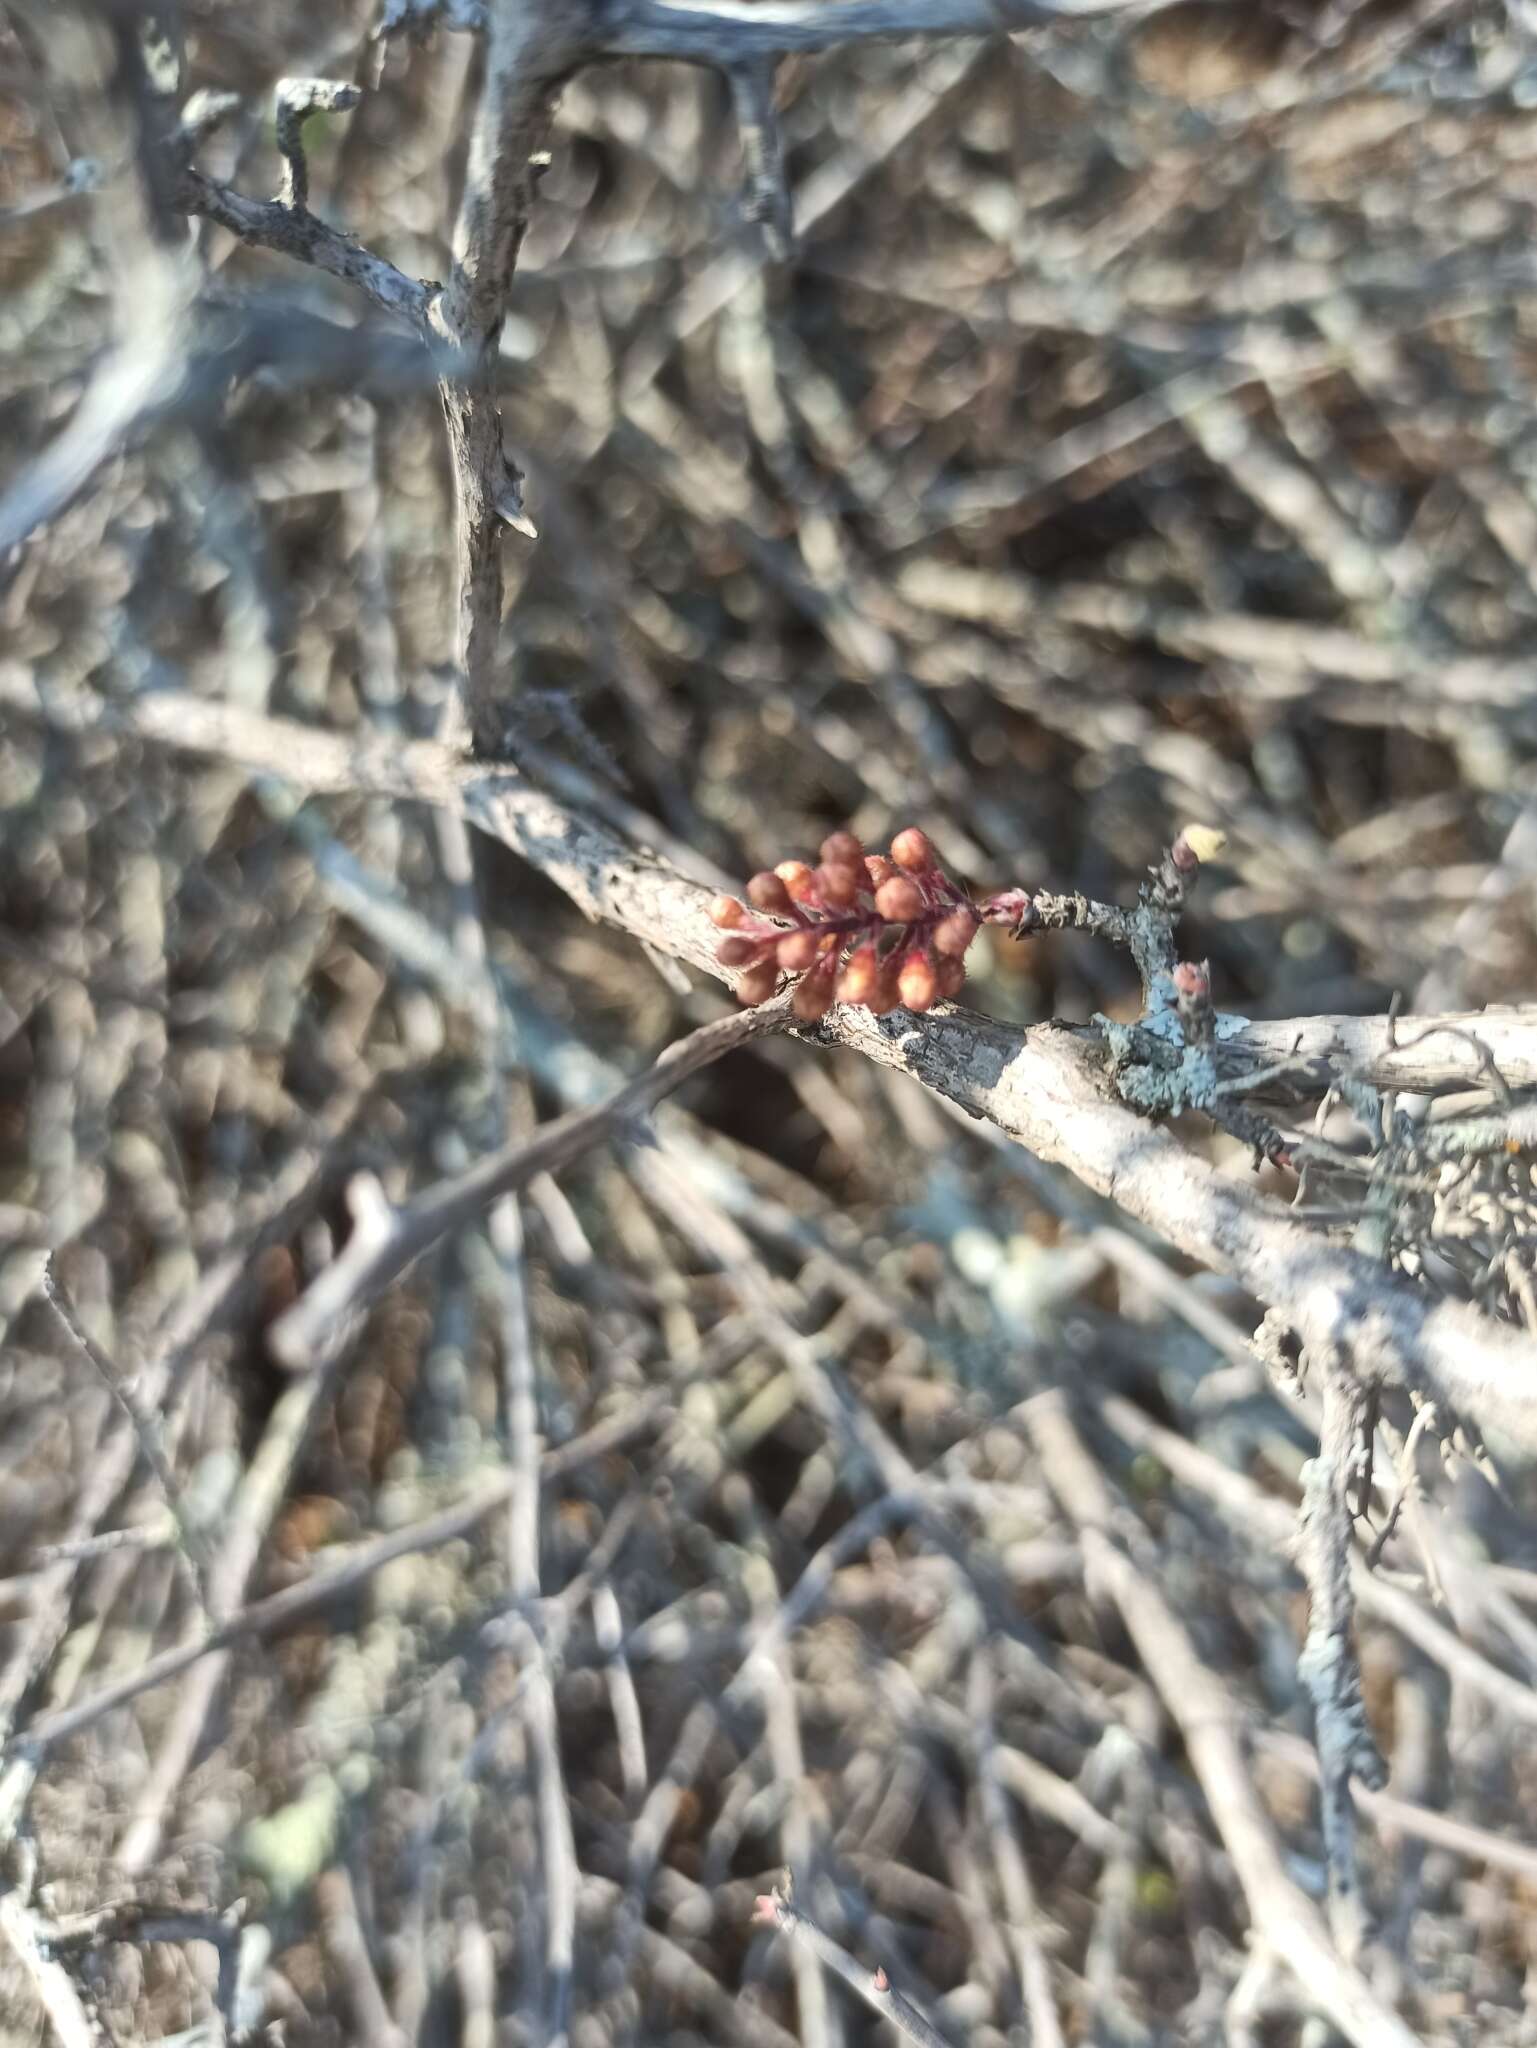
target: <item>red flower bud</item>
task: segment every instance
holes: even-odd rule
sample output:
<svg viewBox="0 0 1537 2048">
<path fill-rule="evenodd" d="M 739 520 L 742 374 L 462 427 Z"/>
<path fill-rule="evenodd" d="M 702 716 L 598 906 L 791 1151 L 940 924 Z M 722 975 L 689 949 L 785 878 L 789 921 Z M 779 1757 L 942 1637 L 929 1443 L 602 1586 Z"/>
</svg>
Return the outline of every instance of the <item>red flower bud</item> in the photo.
<svg viewBox="0 0 1537 2048">
<path fill-rule="evenodd" d="M 789 933 L 778 941 L 776 952 L 779 967 L 786 972 L 799 973 L 809 969 L 817 959 L 821 942 L 819 935 L 813 929 Z"/>
<path fill-rule="evenodd" d="M 728 895 L 721 895 L 712 900 L 707 913 L 711 922 L 719 929 L 729 930 L 741 925 L 745 916 L 745 908 L 739 900 Z"/>
<path fill-rule="evenodd" d="M 875 907 L 882 918 L 892 922 L 910 922 L 921 915 L 923 908 L 923 896 L 917 885 L 905 876 L 895 876 L 880 885 L 875 894 Z"/>
<path fill-rule="evenodd" d="M 797 1018 L 804 1022 L 814 1022 L 823 1017 L 832 1006 L 835 999 L 833 975 L 826 966 L 819 966 L 816 971 L 806 974 L 797 984 L 792 997 L 792 1009 Z"/>
<path fill-rule="evenodd" d="M 820 850 L 821 861 L 829 865 L 859 867 L 864 859 L 864 850 L 859 840 L 849 831 L 836 831 L 828 836 L 822 843 Z"/>
<path fill-rule="evenodd" d="M 901 1000 L 897 972 L 893 964 L 888 962 L 883 967 L 874 987 L 865 999 L 865 1005 L 873 1015 L 882 1016 L 896 1008 Z"/>
<path fill-rule="evenodd" d="M 938 923 L 933 935 L 933 944 L 940 954 L 960 959 L 964 955 L 976 934 L 979 924 L 977 917 L 969 908 L 960 908 Z"/>
<path fill-rule="evenodd" d="M 816 872 L 816 886 L 822 902 L 830 908 L 844 909 L 854 905 L 863 877 L 862 869 L 844 863 L 826 862 Z"/>
<path fill-rule="evenodd" d="M 873 855 L 865 857 L 864 866 L 872 887 L 878 887 L 884 882 L 892 878 L 898 871 L 893 862 L 884 856 Z"/>
<path fill-rule="evenodd" d="M 778 874 L 770 871 L 762 871 L 753 876 L 747 886 L 748 899 L 758 910 L 771 914 L 787 914 L 792 904 L 784 883 Z"/>
<path fill-rule="evenodd" d="M 899 971 L 898 986 L 901 1001 L 907 1008 L 920 1012 L 928 1010 L 937 998 L 939 991 L 935 966 L 924 953 L 912 953 L 904 960 Z"/>
<path fill-rule="evenodd" d="M 909 827 L 895 835 L 890 850 L 891 858 L 901 868 L 914 872 L 925 872 L 934 866 L 934 855 L 932 845 L 926 834 L 916 827 Z"/>
<path fill-rule="evenodd" d="M 759 958 L 762 952 L 762 945 L 760 941 L 741 935 L 732 935 L 721 940 L 716 947 L 716 956 L 722 965 L 732 968 L 745 966 Z"/>
<path fill-rule="evenodd" d="M 807 864 L 799 861 L 789 860 L 777 865 L 775 871 L 791 900 L 798 904 L 810 904 L 816 902 L 816 888 L 814 873 Z"/>
<path fill-rule="evenodd" d="M 766 1000 L 774 994 L 778 981 L 778 968 L 773 960 L 769 959 L 747 969 L 740 976 L 736 985 L 736 996 L 743 1006 L 753 1006 Z"/>
<path fill-rule="evenodd" d="M 965 964 L 959 957 L 940 958 L 936 967 L 936 977 L 939 993 L 944 999 L 952 999 L 958 995 L 966 979 Z"/>
<path fill-rule="evenodd" d="M 840 1002 L 856 1005 L 868 1004 L 881 978 L 881 961 L 875 944 L 866 944 L 857 948 L 850 956 L 837 983 L 837 997 Z"/>
</svg>

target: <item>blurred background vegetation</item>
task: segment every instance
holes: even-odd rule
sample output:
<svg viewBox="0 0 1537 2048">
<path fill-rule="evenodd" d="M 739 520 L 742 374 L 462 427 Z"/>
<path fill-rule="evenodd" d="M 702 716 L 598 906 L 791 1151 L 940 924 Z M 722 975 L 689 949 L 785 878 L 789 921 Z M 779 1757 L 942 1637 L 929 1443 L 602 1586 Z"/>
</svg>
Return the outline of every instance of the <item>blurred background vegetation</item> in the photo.
<svg viewBox="0 0 1537 2048">
<path fill-rule="evenodd" d="M 227 1608 L 454 1497 L 504 1459 L 510 1389 L 531 1385 L 552 1448 L 664 1391 L 654 1418 L 545 1489 L 540 1570 L 578 1897 L 572 2042 L 873 2042 L 882 2024 L 750 1923 L 751 1898 L 787 1863 L 824 1926 L 976 2045 L 1030 2040 L 1010 1836 L 1066 2038 L 1118 2043 L 1302 2038 L 1296 2013 L 1223 2020 L 1244 1963 L 1244 1907 L 1164 1707 L 1092 1591 L 1018 1405 L 1066 1383 L 1148 1558 L 1256 1733 L 1255 1776 L 1305 1878 L 1319 1862 L 1295 1668 L 1299 1583 L 1261 1503 L 1293 1500 L 1310 1437 L 1242 1344 L 1253 1317 L 1223 1283 L 1165 1266 L 1082 1194 L 865 1064 L 767 1040 L 696 1080 L 643 1144 L 602 1154 L 424 1260 L 328 1372 L 292 1382 L 267 1358 L 262 1332 L 347 1232 L 346 1178 L 366 1165 L 401 1195 L 630 1072 L 720 1000 L 580 920 L 548 882 L 419 807 L 294 795 L 230 768 L 6 714 L 0 753 L 0 1710 L 63 1704 L 202 1626 L 154 1481 L 35 1289 L 47 1245 L 93 1337 L 151 1388 Z M 1532 996 L 1537 515 L 1537 35 L 1522 3 L 1190 0 L 1143 18 L 989 40 L 863 46 L 780 71 L 798 246 L 781 266 L 741 216 L 739 142 L 721 81 L 678 64 L 589 69 L 567 88 L 502 341 L 504 411 L 539 540 L 508 539 L 503 656 L 512 754 L 698 878 L 731 885 L 847 824 L 874 846 L 917 821 L 959 876 L 1123 898 L 1187 818 L 1229 834 L 1184 927 L 1222 1005 L 1256 1017 L 1474 1006 Z M 159 1687 L 50 1754 L 30 1798 L 40 1868 L 62 1913 L 124 1894 L 246 1913 L 270 1940 L 262 1992 L 291 2044 L 548 2040 L 550 1903 L 538 1746 L 524 1711 L 499 1526 L 376 1574 L 352 1601 L 223 1661 L 205 1696 Z M 201 227 L 207 333 L 242 309 L 301 339 L 199 403 L 166 405 L 0 573 L 0 653 L 69 698 L 170 684 L 326 726 L 435 734 L 453 689 L 452 506 L 438 399 L 406 351 L 373 350 L 367 378 L 305 362 L 304 322 L 376 323 L 340 287 Z M 1369 1707 L 1404 1799 L 1463 1818 L 1482 1848 L 1382 1831 L 1373 1971 L 1426 2040 L 1516 2044 L 1532 2029 L 1532 1751 L 1518 1716 L 1376 1615 L 1362 1638 Z M 0 490 L 35 466 L 120 331 L 135 285 L 72 163 L 91 152 L 90 108 L 50 61 L 48 7 L 0 9 Z M 356 113 L 310 123 L 312 206 L 416 277 L 443 277 L 478 72 L 471 37 L 393 43 Z M 190 4 L 190 81 L 242 99 L 201 160 L 244 192 L 277 190 L 269 104 L 280 73 L 373 78 L 367 6 Z M 1530 1687 L 1537 1556 L 1519 1474 L 1504 1505 L 1466 1473 L 1436 1503 L 1458 1626 L 1491 1667 Z M 951 1493 L 988 1600 L 912 1514 L 869 1525 L 749 1684 L 742 1655 L 817 1551 L 885 1495 L 807 1391 L 811 1373 Z M 967 1000 L 1012 1021 L 1136 1011 L 1130 967 L 1091 940 L 982 937 Z M 155 2041 L 208 2011 L 206 1950 L 110 1945 L 87 1966 L 107 2039 Z M 1149 1423 L 1251 1487 L 1249 1510 L 1159 1454 Z M 43 2034 L 21 1980 L 0 1980 L 20 2042 Z M 469 923 L 480 916 L 497 1000 L 489 1023 Z M 142 1541 L 85 1555 L 94 1532 L 135 1527 Z"/>
</svg>

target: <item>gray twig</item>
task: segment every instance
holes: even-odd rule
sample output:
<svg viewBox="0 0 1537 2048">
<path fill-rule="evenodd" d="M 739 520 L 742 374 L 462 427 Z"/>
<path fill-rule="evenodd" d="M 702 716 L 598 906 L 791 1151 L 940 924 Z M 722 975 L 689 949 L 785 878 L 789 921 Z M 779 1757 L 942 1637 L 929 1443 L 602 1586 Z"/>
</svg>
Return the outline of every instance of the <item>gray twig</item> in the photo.
<svg viewBox="0 0 1537 2048">
<path fill-rule="evenodd" d="M 348 111 L 359 103 L 362 91 L 355 85 L 324 78 L 280 78 L 275 89 L 275 131 L 277 146 L 285 162 L 284 179 L 278 202 L 296 213 L 308 212 L 309 172 L 303 137 L 303 123 L 316 114 Z"/>
<path fill-rule="evenodd" d="M 601 1106 L 559 1117 L 527 1140 L 512 1143 L 401 1207 L 392 1209 L 374 1182 L 360 1178 L 350 1190 L 355 1226 L 344 1250 L 268 1333 L 273 1353 L 294 1370 L 333 1352 L 350 1322 L 426 1249 L 477 1216 L 498 1199 L 571 1162 L 593 1146 L 623 1132 L 626 1122 L 649 1108 L 699 1069 L 766 1031 L 784 1027 L 789 1019 L 784 1005 L 736 1014 L 701 1028 L 665 1052 L 654 1065 Z"/>
<path fill-rule="evenodd" d="M 783 144 L 774 103 L 776 65 L 773 57 L 731 64 L 726 73 L 734 105 L 746 171 L 746 215 L 762 227 L 771 258 L 784 262 L 793 247 L 793 220 L 783 155 Z"/>
<path fill-rule="evenodd" d="M 747 60 L 829 50 L 848 43 L 877 39 L 989 36 L 1102 14 L 1128 13 L 1135 0 L 1067 0 L 1063 5 L 1048 0 L 829 0 L 772 0 L 762 6 L 751 0 L 718 0 L 707 6 L 675 4 L 675 0 L 614 0 L 604 39 L 610 55 L 673 59 L 729 67 Z"/>
<path fill-rule="evenodd" d="M 848 1984 L 871 2008 L 891 2022 L 901 2034 L 927 2048 L 950 2048 L 950 2044 L 904 1993 L 895 1988 L 882 1966 L 870 1972 L 792 1903 L 787 1887 L 755 1899 L 754 1919 L 806 1943 L 825 1966 Z"/>
<path fill-rule="evenodd" d="M 200 1602 L 207 1608 L 208 1551 L 201 1532 L 190 1523 L 179 1484 L 165 1446 L 159 1418 L 142 1402 L 133 1378 L 125 1376 L 87 1332 L 57 1272 L 51 1253 L 43 1268 L 43 1291 L 70 1339 L 97 1374 L 132 1427 L 141 1453 L 154 1475 L 173 1520 L 177 1545 L 185 1560 Z"/>
<path fill-rule="evenodd" d="M 1309 1623 L 1298 1671 L 1312 1703 L 1322 1789 L 1322 1821 L 1328 1867 L 1330 1922 L 1343 1956 L 1355 1958 L 1367 1933 L 1367 1914 L 1356 1857 L 1355 1816 L 1350 1783 L 1353 1776 L 1375 1792 L 1386 1783 L 1386 1771 L 1366 1719 L 1353 1632 L 1354 1610 L 1351 1564 L 1354 1489 L 1370 1434 L 1370 1403 L 1366 1393 L 1335 1355 L 1309 1358 L 1310 1381 L 1317 1381 L 1324 1407 L 1319 1451 L 1307 1468 L 1297 1545 L 1298 1560 L 1309 1590 Z"/>
</svg>

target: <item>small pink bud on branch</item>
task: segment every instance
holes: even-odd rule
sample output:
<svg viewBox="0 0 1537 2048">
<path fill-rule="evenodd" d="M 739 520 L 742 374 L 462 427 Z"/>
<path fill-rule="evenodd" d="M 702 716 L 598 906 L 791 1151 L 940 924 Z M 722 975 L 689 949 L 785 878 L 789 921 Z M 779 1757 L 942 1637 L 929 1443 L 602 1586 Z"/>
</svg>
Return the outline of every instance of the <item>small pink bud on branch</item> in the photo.
<svg viewBox="0 0 1537 2048">
<path fill-rule="evenodd" d="M 978 906 L 978 915 L 984 922 L 1013 928 L 1018 935 L 1033 928 L 1038 916 L 1031 893 L 1021 888 L 1012 888 L 997 893 Z"/>
<path fill-rule="evenodd" d="M 954 911 L 936 926 L 933 936 L 933 941 L 936 951 L 943 955 L 957 959 L 963 958 L 979 928 L 979 918 L 968 908 Z"/>
<path fill-rule="evenodd" d="M 864 849 L 857 837 L 848 831 L 836 831 L 825 838 L 819 850 L 823 864 L 859 868 L 865 859 Z"/>
<path fill-rule="evenodd" d="M 798 904 L 814 903 L 817 899 L 815 877 L 811 868 L 805 862 L 789 860 L 779 864 L 775 871 L 792 902 Z"/>
<path fill-rule="evenodd" d="M 934 965 L 924 952 L 913 952 L 903 962 L 898 975 L 898 985 L 901 1001 L 907 1008 L 921 1013 L 930 1009 L 940 993 Z"/>
<path fill-rule="evenodd" d="M 747 886 L 748 901 L 759 911 L 772 915 L 787 915 L 791 907 L 790 897 L 783 881 L 777 873 L 766 871 L 754 875 Z"/>
<path fill-rule="evenodd" d="M 813 928 L 793 932 L 778 940 L 775 952 L 780 968 L 786 972 L 799 973 L 808 970 L 817 959 L 820 949 L 820 942 Z M 724 964 L 733 964 L 725 959 L 724 945 L 716 950 Z"/>
<path fill-rule="evenodd" d="M 890 857 L 896 865 L 911 872 L 922 873 L 935 867 L 933 847 L 926 834 L 916 827 L 908 827 L 897 834 L 892 843 Z"/>
<path fill-rule="evenodd" d="M 1185 1001 L 1194 1002 L 1209 999 L 1210 993 L 1209 970 L 1206 963 L 1178 962 L 1172 971 L 1172 979 L 1177 994 Z"/>
<path fill-rule="evenodd" d="M 916 884 L 905 876 L 898 876 L 882 883 L 875 893 L 875 908 L 883 920 L 895 923 L 908 923 L 920 918 L 923 910 L 923 896 Z"/>
</svg>

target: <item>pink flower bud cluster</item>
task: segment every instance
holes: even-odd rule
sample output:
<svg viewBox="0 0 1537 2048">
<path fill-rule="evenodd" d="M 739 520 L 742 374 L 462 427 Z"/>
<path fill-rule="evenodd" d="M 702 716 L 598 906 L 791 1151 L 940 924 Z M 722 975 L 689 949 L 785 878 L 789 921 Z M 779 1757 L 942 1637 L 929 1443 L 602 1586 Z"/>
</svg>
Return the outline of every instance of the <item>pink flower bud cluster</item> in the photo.
<svg viewBox="0 0 1537 2048">
<path fill-rule="evenodd" d="M 746 904 L 731 896 L 717 897 L 708 914 L 724 935 L 716 948 L 720 963 L 740 972 L 736 991 L 743 1004 L 757 1004 L 773 994 L 781 972 L 799 976 L 791 1005 L 802 1021 L 819 1020 L 836 1001 L 867 1008 L 879 1016 L 899 1006 L 925 1012 L 938 1000 L 956 995 L 965 979 L 964 956 L 984 917 L 961 888 L 939 869 L 931 842 L 921 830 L 911 826 L 895 835 L 888 855 L 868 855 L 851 832 L 834 832 L 822 843 L 818 867 L 791 860 L 751 877 Z"/>
</svg>

